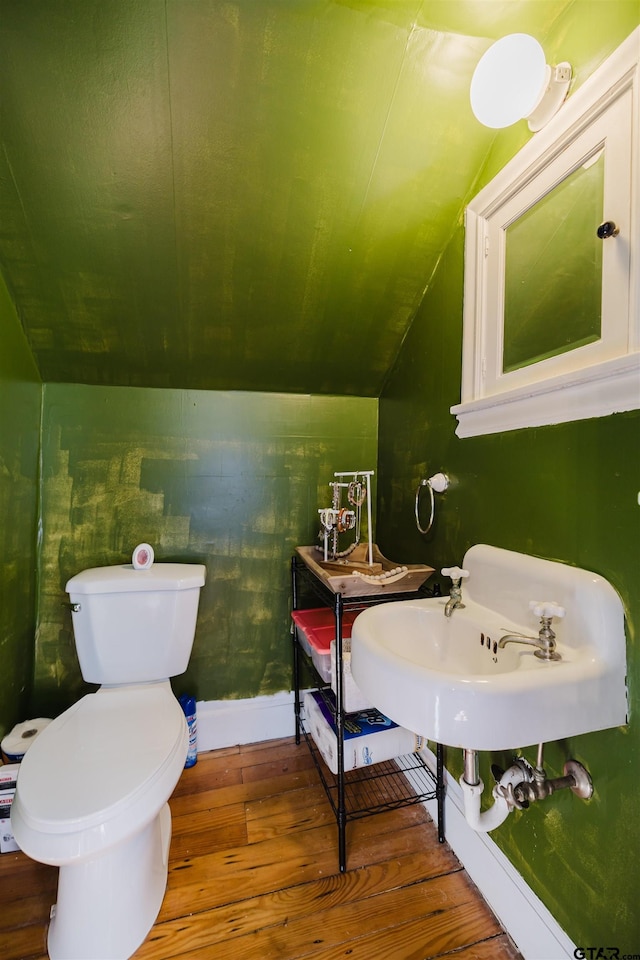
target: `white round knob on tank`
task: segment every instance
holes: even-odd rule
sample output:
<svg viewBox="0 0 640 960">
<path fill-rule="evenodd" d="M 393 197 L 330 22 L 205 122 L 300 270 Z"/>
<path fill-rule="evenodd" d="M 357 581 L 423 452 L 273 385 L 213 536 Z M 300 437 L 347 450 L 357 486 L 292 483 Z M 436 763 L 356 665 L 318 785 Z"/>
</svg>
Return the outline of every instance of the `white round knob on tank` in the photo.
<svg viewBox="0 0 640 960">
<path fill-rule="evenodd" d="M 154 561 L 154 550 L 148 543 L 141 543 L 134 549 L 132 557 L 132 564 L 135 570 L 145 570 L 150 568 Z"/>
</svg>

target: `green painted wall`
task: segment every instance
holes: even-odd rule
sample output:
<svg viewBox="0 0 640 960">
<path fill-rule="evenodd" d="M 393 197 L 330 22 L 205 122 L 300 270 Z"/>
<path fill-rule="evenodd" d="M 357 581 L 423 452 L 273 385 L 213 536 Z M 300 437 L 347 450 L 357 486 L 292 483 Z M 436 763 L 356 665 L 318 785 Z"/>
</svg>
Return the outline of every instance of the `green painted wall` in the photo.
<svg viewBox="0 0 640 960">
<path fill-rule="evenodd" d="M 0 275 L 0 618 L 0 737 L 25 717 L 31 683 L 36 615 L 36 530 L 39 457 L 39 425 L 42 387 L 4 281 Z"/>
<path fill-rule="evenodd" d="M 49 384 L 45 387 L 43 417 L 43 528 L 39 627 L 35 671 L 34 710 L 53 714 L 75 700 L 85 688 L 77 665 L 69 612 L 61 607 L 67 578 L 84 568 L 128 561 L 137 542 L 150 541 L 158 559 L 206 563 L 209 576 L 201 598 L 196 640 L 188 672 L 174 682 L 176 692 L 190 690 L 202 699 L 245 698 L 291 688 L 291 658 L 289 628 L 289 561 L 295 545 L 315 542 L 317 508 L 326 498 L 334 470 L 362 469 L 375 464 L 377 448 L 377 400 L 299 395 L 114 388 Z"/>
<path fill-rule="evenodd" d="M 568 790 L 527 811 L 513 814 L 492 836 L 576 944 L 619 946 L 620 955 L 637 953 L 640 947 L 640 914 L 636 905 L 640 888 L 640 820 L 637 814 L 638 767 L 640 763 L 640 651 L 637 640 L 640 627 L 640 512 L 637 499 L 640 470 L 640 415 L 636 412 L 604 418 L 461 440 L 454 435 L 456 421 L 448 409 L 459 400 L 462 329 L 463 231 L 460 226 L 448 247 L 380 400 L 378 538 L 384 553 L 408 561 L 427 561 L 437 568 L 461 562 L 466 549 L 475 542 L 483 542 L 587 568 L 607 577 L 621 595 L 627 615 L 630 712 L 629 726 L 552 744 L 545 755 L 549 775 L 561 775 L 564 760 L 571 755 L 585 764 L 594 779 L 595 795 L 590 802 L 579 801 Z M 637 24 L 640 12 L 637 4 L 577 3 L 554 31 L 552 46 L 573 62 L 582 80 Z M 412 499 L 418 480 L 440 469 L 446 470 L 455 481 L 445 496 L 438 499 L 438 516 L 432 533 L 424 539 L 415 531 Z M 528 134 L 520 129 L 499 136 L 482 182 L 489 180 Z M 481 758 L 484 783 L 491 783 L 489 761 L 508 762 L 509 756 L 495 755 Z M 462 771 L 459 751 L 448 750 L 447 765 L 457 775 Z M 525 750 L 527 758 L 535 761 L 535 751 Z"/>
</svg>

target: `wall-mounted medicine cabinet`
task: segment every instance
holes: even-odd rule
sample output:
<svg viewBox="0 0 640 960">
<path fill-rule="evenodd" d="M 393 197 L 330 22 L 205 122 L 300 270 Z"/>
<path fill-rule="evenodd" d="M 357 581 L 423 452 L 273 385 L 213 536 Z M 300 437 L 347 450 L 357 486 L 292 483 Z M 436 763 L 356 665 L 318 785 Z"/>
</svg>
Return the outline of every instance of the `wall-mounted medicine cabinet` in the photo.
<svg viewBox="0 0 640 960">
<path fill-rule="evenodd" d="M 457 435 L 463 437 L 606 415 L 640 407 L 640 331 L 639 308 L 640 266 L 640 123 L 639 27 L 567 101 L 556 115 L 471 202 L 466 210 L 463 357 L 461 403 L 450 409 L 458 417 Z"/>
</svg>

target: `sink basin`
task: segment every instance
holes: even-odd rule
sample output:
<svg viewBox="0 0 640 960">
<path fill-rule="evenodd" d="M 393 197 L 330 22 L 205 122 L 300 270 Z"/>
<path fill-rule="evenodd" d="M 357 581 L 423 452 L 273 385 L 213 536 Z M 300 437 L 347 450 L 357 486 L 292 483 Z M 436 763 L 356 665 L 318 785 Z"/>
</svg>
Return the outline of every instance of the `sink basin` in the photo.
<svg viewBox="0 0 640 960">
<path fill-rule="evenodd" d="M 447 598 L 399 601 L 368 608 L 357 617 L 352 628 L 351 672 L 362 693 L 391 719 L 410 730 L 446 745 L 479 750 L 508 750 L 617 726 L 627 723 L 626 654 L 623 606 L 617 593 L 607 581 L 592 572 L 481 544 L 469 549 L 462 564 L 470 576 L 463 581 L 463 608 L 455 609 L 450 619 L 443 616 Z M 499 649 L 496 642 L 508 632 L 537 636 L 540 621 L 529 609 L 529 600 L 555 601 L 566 609 L 565 618 L 553 621 L 560 661 L 542 661 L 535 656 L 535 648 L 513 643 Z"/>
</svg>

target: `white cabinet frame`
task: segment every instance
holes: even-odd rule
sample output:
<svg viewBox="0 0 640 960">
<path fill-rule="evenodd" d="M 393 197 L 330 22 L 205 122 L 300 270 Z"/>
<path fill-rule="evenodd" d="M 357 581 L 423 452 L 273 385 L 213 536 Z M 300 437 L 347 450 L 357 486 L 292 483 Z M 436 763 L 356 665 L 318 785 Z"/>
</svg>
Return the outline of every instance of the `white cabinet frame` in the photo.
<svg viewBox="0 0 640 960">
<path fill-rule="evenodd" d="M 594 417 L 640 408 L 640 26 L 583 84 L 542 131 L 535 135 L 469 205 L 466 211 L 463 352 L 461 402 L 450 409 L 458 418 L 457 436 L 464 437 Z M 508 372 L 502 370 L 505 254 L 506 228 L 570 174 L 603 149 L 605 153 L 604 219 L 613 219 L 620 228 L 619 236 L 604 241 L 603 260 L 601 336 L 597 341 Z"/>
</svg>

